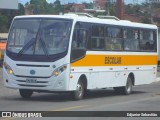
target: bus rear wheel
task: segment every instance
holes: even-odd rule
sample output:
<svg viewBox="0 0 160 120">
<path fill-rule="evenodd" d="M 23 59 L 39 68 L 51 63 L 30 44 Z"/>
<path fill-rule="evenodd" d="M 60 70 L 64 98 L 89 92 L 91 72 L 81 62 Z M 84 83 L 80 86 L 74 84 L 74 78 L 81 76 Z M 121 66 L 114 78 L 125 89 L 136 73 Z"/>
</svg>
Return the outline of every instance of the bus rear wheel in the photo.
<svg viewBox="0 0 160 120">
<path fill-rule="evenodd" d="M 130 76 L 128 76 L 127 81 L 125 86 L 121 87 L 114 87 L 115 92 L 119 94 L 121 94 L 128 95 L 132 93 L 132 87 L 133 85 L 132 80 Z"/>
<path fill-rule="evenodd" d="M 32 90 L 23 89 L 19 89 L 19 92 L 22 98 L 30 98 L 32 96 L 33 92 Z"/>
<path fill-rule="evenodd" d="M 85 92 L 84 87 L 84 85 L 82 81 L 80 79 L 77 84 L 77 86 L 76 90 L 72 92 L 72 95 L 75 100 L 81 100 L 82 99 L 84 95 L 84 90 Z"/>
</svg>

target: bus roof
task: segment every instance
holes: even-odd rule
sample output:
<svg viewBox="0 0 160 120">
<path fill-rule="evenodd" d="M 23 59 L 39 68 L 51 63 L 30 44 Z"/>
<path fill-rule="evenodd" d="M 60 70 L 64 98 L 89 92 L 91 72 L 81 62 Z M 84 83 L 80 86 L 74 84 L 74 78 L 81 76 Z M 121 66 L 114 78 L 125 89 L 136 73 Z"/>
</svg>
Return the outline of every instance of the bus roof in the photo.
<svg viewBox="0 0 160 120">
<path fill-rule="evenodd" d="M 90 18 L 92 17 L 76 16 L 77 15 L 73 16 L 75 15 L 68 16 L 70 15 L 26 15 L 22 16 L 17 16 L 13 19 L 22 18 L 56 18 L 67 19 L 71 19 L 75 21 L 87 22 L 96 23 L 106 24 L 113 25 L 128 27 L 146 28 L 151 29 L 157 29 L 157 26 L 152 24 L 148 24 L 140 23 L 133 22 L 126 20 L 122 20 L 106 19 L 102 19 L 94 17 Z"/>
</svg>

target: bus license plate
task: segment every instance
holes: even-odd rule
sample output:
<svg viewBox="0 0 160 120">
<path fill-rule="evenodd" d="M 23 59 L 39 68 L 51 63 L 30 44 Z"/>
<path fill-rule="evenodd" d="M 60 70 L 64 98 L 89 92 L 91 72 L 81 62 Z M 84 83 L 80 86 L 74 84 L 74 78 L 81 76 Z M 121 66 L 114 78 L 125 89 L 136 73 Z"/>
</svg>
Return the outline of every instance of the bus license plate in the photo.
<svg viewBox="0 0 160 120">
<path fill-rule="evenodd" d="M 37 80 L 35 79 L 26 79 L 26 83 L 37 83 Z"/>
</svg>

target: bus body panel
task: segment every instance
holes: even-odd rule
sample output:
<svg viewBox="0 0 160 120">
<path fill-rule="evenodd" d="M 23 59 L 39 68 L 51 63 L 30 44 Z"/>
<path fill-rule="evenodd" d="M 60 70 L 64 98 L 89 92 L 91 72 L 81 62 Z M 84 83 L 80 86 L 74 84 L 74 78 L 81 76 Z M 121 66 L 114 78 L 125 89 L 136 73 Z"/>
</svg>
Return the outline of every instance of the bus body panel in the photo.
<svg viewBox="0 0 160 120">
<path fill-rule="evenodd" d="M 128 77 L 130 73 L 133 73 L 135 78 L 134 85 L 148 84 L 154 82 L 156 77 L 157 64 L 156 63 L 158 57 L 156 53 L 126 53 L 128 52 L 119 54 L 116 52 L 108 52 L 88 51 L 85 57 L 71 64 L 71 69 L 75 69 L 70 73 L 74 76 L 79 76 L 79 77 L 74 79 L 78 79 L 82 74 L 87 73 L 88 86 L 86 87 L 89 89 L 96 89 L 101 88 L 112 87 L 125 86 Z M 119 64 L 117 60 L 116 62 L 116 56 L 121 57 L 121 60 Z M 110 61 L 106 60 L 106 56 L 108 59 L 108 55 L 111 58 Z M 131 59 L 135 58 L 134 59 L 134 60 Z"/>
</svg>

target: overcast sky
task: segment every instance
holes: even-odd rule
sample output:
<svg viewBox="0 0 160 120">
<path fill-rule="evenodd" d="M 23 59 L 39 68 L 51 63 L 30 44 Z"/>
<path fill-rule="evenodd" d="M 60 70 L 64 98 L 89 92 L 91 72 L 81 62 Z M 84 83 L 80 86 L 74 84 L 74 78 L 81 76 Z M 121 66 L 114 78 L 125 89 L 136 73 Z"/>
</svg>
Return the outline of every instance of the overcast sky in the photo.
<svg viewBox="0 0 160 120">
<path fill-rule="evenodd" d="M 94 0 L 60 0 L 62 4 L 63 3 L 66 3 L 71 2 L 69 3 L 77 2 L 75 3 L 79 2 L 78 3 L 86 1 L 84 2 L 92 2 Z M 129 3 L 133 3 L 133 1 L 133 0 L 124 0 L 124 2 L 128 4 Z M 20 2 L 24 4 L 29 1 L 31 0 L 19 0 Z M 134 1 L 138 1 L 138 3 L 144 2 L 146 0 L 135 0 Z M 48 2 L 52 2 L 52 3 L 56 0 L 47 0 Z"/>
</svg>

